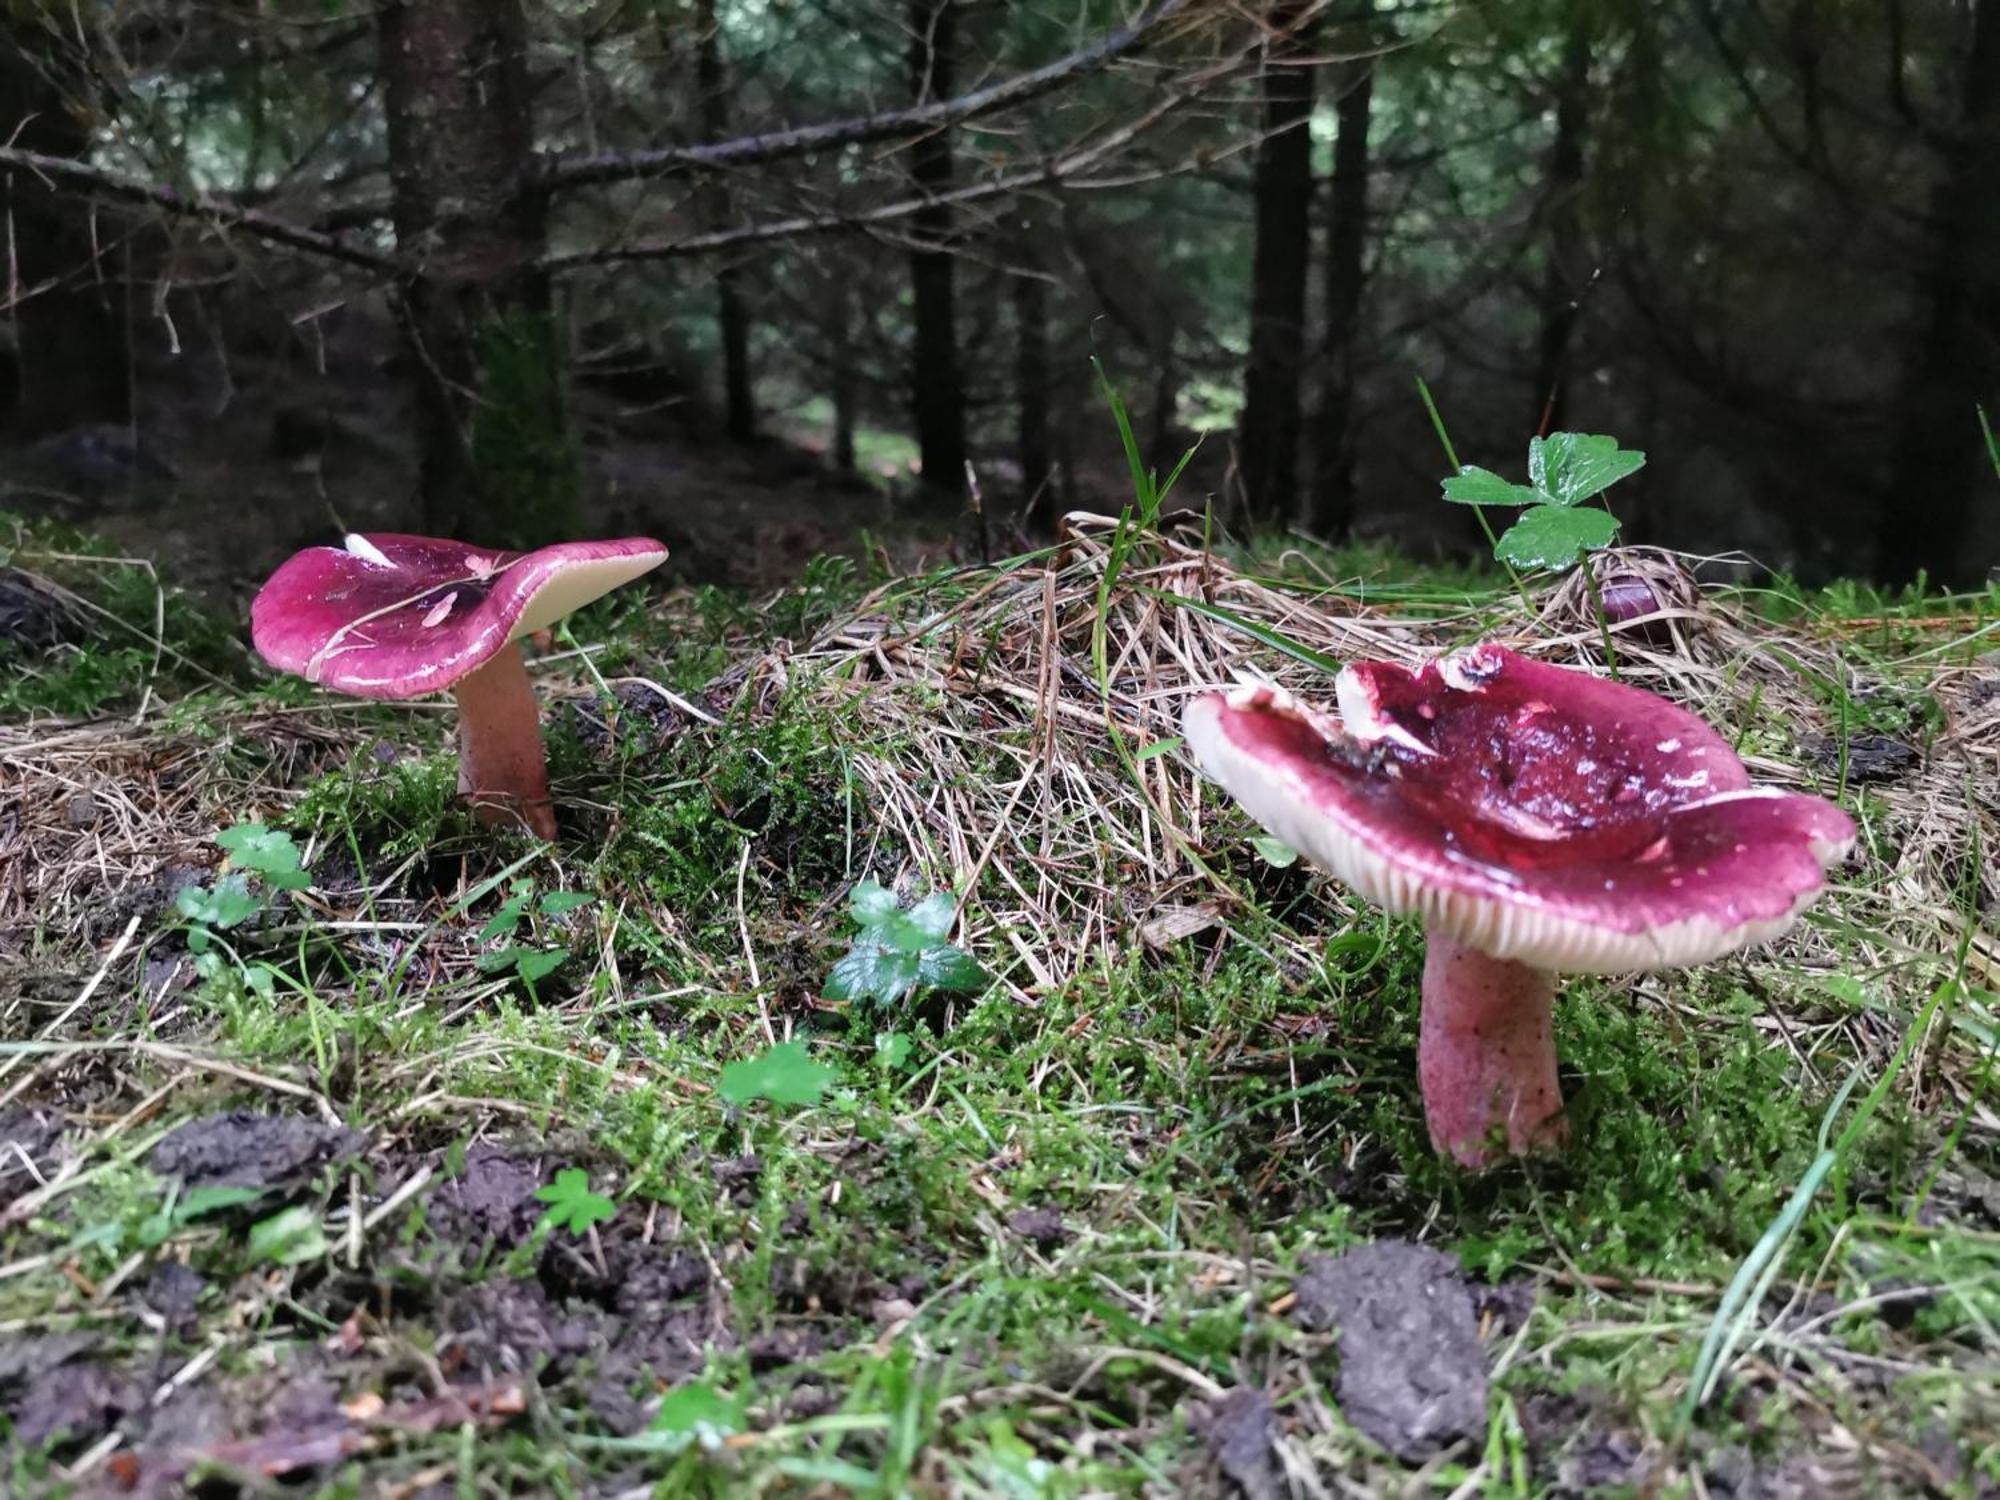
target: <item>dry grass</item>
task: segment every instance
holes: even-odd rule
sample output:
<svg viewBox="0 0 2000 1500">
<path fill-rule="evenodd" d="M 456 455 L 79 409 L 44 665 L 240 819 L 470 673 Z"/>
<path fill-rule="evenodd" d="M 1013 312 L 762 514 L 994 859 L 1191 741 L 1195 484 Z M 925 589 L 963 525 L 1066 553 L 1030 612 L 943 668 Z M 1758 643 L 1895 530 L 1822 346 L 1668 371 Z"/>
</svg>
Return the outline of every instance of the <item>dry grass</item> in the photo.
<svg viewBox="0 0 2000 1500">
<path fill-rule="evenodd" d="M 1132 940 L 1169 941 L 1227 921 L 1242 897 L 1205 851 L 1222 804 L 1184 752 L 1145 753 L 1177 737 L 1185 698 L 1247 677 L 1276 681 L 1310 702 L 1331 696 L 1326 674 L 1181 601 L 1216 607 L 1334 661 L 1377 659 L 1410 664 L 1477 639 L 1496 639 L 1540 659 L 1603 674 L 1605 642 L 1580 573 L 1526 600 L 1508 592 L 1455 606 L 1370 603 L 1365 585 L 1310 581 L 1310 557 L 1278 579 L 1232 569 L 1187 532 L 1124 538 L 1109 517 L 1071 515 L 1061 544 L 1036 561 L 984 580 L 958 601 L 911 617 L 905 588 L 884 588 L 799 653 L 765 660 L 763 673 L 813 673 L 819 695 L 852 706 L 863 729 L 852 754 L 871 806 L 933 883 L 965 890 L 988 874 L 1007 892 L 974 908 L 975 937 L 1015 950 L 1043 989 L 1059 986 Z M 1622 679 L 1685 704 L 1735 738 L 1755 779 L 1839 796 L 1838 772 L 1802 767 L 1800 741 L 1840 732 L 1841 701 L 1864 705 L 1888 691 L 1934 695 L 1945 714 L 1920 768 L 1852 799 L 1875 859 L 1853 863 L 1822 908 L 1822 921 L 1789 940 L 1808 970 L 1862 960 L 1871 974 L 1930 964 L 1964 938 L 1968 855 L 1983 855 L 1985 892 L 2000 892 L 1993 851 L 2000 849 L 2000 680 L 1991 667 L 1919 660 L 1895 682 L 1859 662 L 1839 632 L 1782 628 L 1751 618 L 1695 583 L 1686 560 L 1656 549 L 1624 549 L 1611 561 L 1618 573 L 1648 578 L 1668 609 L 1610 630 Z M 1885 1054 L 1899 1036 L 1892 1017 L 1854 1023 L 1873 1030 L 1856 1055 Z M 2000 949 L 1977 935 L 1971 962 L 1987 963 Z M 1100 631 L 1106 683 L 1091 668 Z"/>
</svg>

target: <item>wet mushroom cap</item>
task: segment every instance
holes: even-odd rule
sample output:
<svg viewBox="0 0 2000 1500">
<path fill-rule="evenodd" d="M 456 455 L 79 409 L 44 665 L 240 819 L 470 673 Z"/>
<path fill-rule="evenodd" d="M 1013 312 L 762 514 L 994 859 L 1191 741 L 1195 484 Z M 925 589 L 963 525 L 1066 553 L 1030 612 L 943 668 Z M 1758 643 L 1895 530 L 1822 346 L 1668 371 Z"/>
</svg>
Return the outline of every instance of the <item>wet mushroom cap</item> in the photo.
<svg viewBox="0 0 2000 1500">
<path fill-rule="evenodd" d="M 645 538 L 558 544 L 522 554 L 451 541 L 390 533 L 349 536 L 346 547 L 315 547 L 294 555 L 274 573 L 252 603 L 252 638 L 260 654 L 273 666 L 352 695 L 398 700 L 447 689 L 519 638 L 557 622 L 575 610 L 657 566 L 668 555 L 665 546 Z"/>
<path fill-rule="evenodd" d="M 1185 712 L 1186 735 L 1201 764 L 1265 827 L 1385 910 L 1421 915 L 1430 929 L 1497 958 L 1568 972 L 1623 973 L 1699 963 L 1785 931 L 1821 888 L 1824 870 L 1846 855 L 1856 831 L 1845 813 L 1818 798 L 1753 786 L 1735 753 L 1706 723 L 1649 693 L 1482 645 L 1411 671 L 1379 662 L 1348 667 L 1338 681 L 1342 725 L 1299 706 L 1279 689 L 1257 686 L 1194 700 Z"/>
</svg>

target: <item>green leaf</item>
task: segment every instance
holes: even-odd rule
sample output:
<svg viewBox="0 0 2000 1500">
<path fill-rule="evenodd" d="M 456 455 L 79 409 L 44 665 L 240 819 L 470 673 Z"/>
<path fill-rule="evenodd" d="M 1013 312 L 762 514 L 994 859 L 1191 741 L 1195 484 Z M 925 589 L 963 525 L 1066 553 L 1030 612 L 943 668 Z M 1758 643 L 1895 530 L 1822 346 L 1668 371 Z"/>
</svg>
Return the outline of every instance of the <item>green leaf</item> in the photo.
<svg viewBox="0 0 2000 1500">
<path fill-rule="evenodd" d="M 252 1226 L 247 1247 L 253 1260 L 291 1266 L 318 1259 L 325 1255 L 331 1247 L 321 1227 L 318 1215 L 306 1207 L 294 1205 Z"/>
<path fill-rule="evenodd" d="M 813 1061 L 803 1043 L 789 1042 L 774 1045 L 757 1057 L 728 1064 L 722 1070 L 718 1090 L 725 1101 L 739 1107 L 759 1098 L 781 1105 L 815 1105 L 836 1076 L 833 1069 Z"/>
<path fill-rule="evenodd" d="M 553 917 L 562 915 L 588 904 L 595 898 L 588 893 L 557 891 L 542 895 L 538 907 L 543 915 Z"/>
<path fill-rule="evenodd" d="M 276 889 L 305 889 L 311 882 L 303 871 L 300 853 L 289 834 L 281 830 L 271 830 L 260 822 L 243 822 L 221 831 L 215 837 L 216 844 L 227 852 L 234 868 L 260 874 L 267 884 Z"/>
<path fill-rule="evenodd" d="M 936 892 L 912 908 L 906 915 L 906 923 L 921 938 L 932 941 L 941 940 L 949 930 L 956 913 L 956 901 L 948 892 Z"/>
<path fill-rule="evenodd" d="M 226 1209 L 254 1201 L 264 1195 L 264 1189 L 230 1185 L 206 1185 L 190 1189 L 179 1198 L 173 1210 L 173 1221 L 178 1226 Z"/>
<path fill-rule="evenodd" d="M 1593 497 L 1644 466 L 1646 459 L 1644 452 L 1619 449 L 1616 439 L 1609 436 L 1562 432 L 1531 439 L 1529 447 L 1529 478 L 1545 503 L 1566 508 Z"/>
<path fill-rule="evenodd" d="M 857 883 L 850 895 L 850 914 L 855 922 L 864 927 L 876 926 L 898 913 L 898 903 L 894 892 L 870 878 Z"/>
<path fill-rule="evenodd" d="M 920 954 L 870 941 L 857 941 L 853 949 L 834 964 L 822 989 L 822 999 L 851 1002 L 871 1000 L 884 1005 L 891 1004 L 912 989 L 919 980 Z"/>
<path fill-rule="evenodd" d="M 957 902 L 949 892 L 937 891 L 906 912 L 897 907 L 894 894 L 870 879 L 855 886 L 849 902 L 858 927 L 850 952 L 835 962 L 821 991 L 824 999 L 852 1002 L 869 1001 L 886 1006 L 921 988 L 940 988 L 968 994 L 983 988 L 988 981 L 983 969 L 962 950 L 943 940 L 956 916 Z"/>
<path fill-rule="evenodd" d="M 1464 466 L 1458 474 L 1443 480 L 1443 498 L 1454 503 L 1482 506 L 1494 505 L 1525 506 L 1536 504 L 1542 497 L 1532 489 L 1508 481 L 1492 471 L 1474 466 Z"/>
<path fill-rule="evenodd" d="M 484 943 L 514 932 L 523 917 L 532 893 L 531 884 L 526 880 L 517 882 L 513 892 L 482 928 L 479 939 Z"/>
<path fill-rule="evenodd" d="M 1141 748 L 1134 756 L 1135 761 L 1142 763 L 1180 748 L 1184 742 L 1183 738 L 1178 736 L 1155 741 Z"/>
<path fill-rule="evenodd" d="M 182 889 L 176 899 L 177 910 L 190 920 L 212 929 L 230 929 L 258 911 L 258 903 L 248 892 L 246 875 L 238 873 L 223 876 L 213 888 L 191 887 Z"/>
<path fill-rule="evenodd" d="M 1566 568 L 1575 564 L 1585 553 L 1609 545 L 1620 523 L 1607 512 L 1593 507 L 1569 509 L 1544 504 L 1527 510 L 1499 540 L 1495 548 L 1495 557 L 1518 568 Z"/>
<path fill-rule="evenodd" d="M 925 949 L 918 957 L 918 983 L 925 988 L 963 994 L 977 993 L 985 989 L 989 981 L 986 971 L 972 957 L 953 945 L 945 944 Z"/>
<path fill-rule="evenodd" d="M 908 1059 L 912 1045 L 909 1036 L 896 1032 L 881 1032 L 875 1036 L 875 1059 L 878 1067 L 892 1071 L 901 1069 Z"/>
<path fill-rule="evenodd" d="M 481 971 L 492 973 L 514 967 L 524 955 L 532 954 L 535 950 L 517 945 L 510 945 L 503 948 L 492 950 L 479 954 L 476 959 L 476 965 Z"/>
<path fill-rule="evenodd" d="M 510 949 L 517 954 L 517 970 L 522 979 L 530 983 L 543 979 L 560 967 L 567 957 L 566 951 L 560 948 L 540 950 Z"/>
<path fill-rule="evenodd" d="M 696 1444 L 709 1449 L 743 1430 L 745 1406 L 741 1397 L 729 1398 L 706 1382 L 694 1380 L 666 1394 L 646 1432 L 658 1439 L 660 1451 L 678 1452 Z"/>
<path fill-rule="evenodd" d="M 1300 855 L 1297 850 L 1275 838 L 1260 834 L 1250 836 L 1250 842 L 1267 864 L 1278 869 L 1287 869 L 1295 865 Z"/>
<path fill-rule="evenodd" d="M 614 1216 L 615 1206 L 610 1199 L 591 1190 L 587 1172 L 580 1168 L 568 1167 L 559 1170 L 554 1182 L 537 1190 L 534 1197 L 548 1206 L 541 1222 L 555 1228 L 567 1228 L 571 1235 L 581 1235 L 593 1225 Z"/>
</svg>

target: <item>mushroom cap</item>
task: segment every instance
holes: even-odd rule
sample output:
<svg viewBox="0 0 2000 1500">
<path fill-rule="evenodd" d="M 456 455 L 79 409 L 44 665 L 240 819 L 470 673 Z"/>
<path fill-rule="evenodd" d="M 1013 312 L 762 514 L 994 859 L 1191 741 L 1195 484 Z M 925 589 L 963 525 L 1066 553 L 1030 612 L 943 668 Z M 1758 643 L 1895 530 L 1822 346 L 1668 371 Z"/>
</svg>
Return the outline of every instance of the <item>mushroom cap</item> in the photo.
<svg viewBox="0 0 2000 1500">
<path fill-rule="evenodd" d="M 271 576 L 251 604 L 252 638 L 259 653 L 273 666 L 350 695 L 400 700 L 448 688 L 517 639 L 545 627 L 658 565 L 668 554 L 663 544 L 644 538 L 558 544 L 525 553 L 475 547 L 462 542 L 391 533 L 350 534 L 344 547 L 314 546 L 291 557 Z"/>
<path fill-rule="evenodd" d="M 1549 970 L 1612 974 L 1691 965 L 1778 935 L 1790 926 L 1852 844 L 1856 828 L 1844 812 L 1819 798 L 1754 786 L 1730 746 L 1703 721 L 1652 694 L 1482 644 L 1411 671 L 1385 662 L 1350 665 L 1336 680 L 1342 724 L 1262 685 L 1199 697 L 1185 708 L 1185 733 L 1201 764 L 1260 824 L 1389 912 L 1419 914 L 1429 928 L 1493 956 Z"/>
</svg>

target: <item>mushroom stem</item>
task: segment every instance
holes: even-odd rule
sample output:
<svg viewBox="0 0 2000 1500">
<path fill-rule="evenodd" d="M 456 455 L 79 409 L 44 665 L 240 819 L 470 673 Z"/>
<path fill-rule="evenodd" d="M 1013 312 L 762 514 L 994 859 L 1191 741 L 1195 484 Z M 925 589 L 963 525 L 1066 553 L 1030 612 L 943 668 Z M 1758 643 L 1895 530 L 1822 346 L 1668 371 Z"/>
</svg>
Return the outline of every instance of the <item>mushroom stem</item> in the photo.
<svg viewBox="0 0 2000 1500">
<path fill-rule="evenodd" d="M 1564 1134 L 1552 1022 L 1554 975 L 1516 962 L 1498 959 L 1433 932 L 1429 936 L 1422 991 L 1419 1073 L 1430 1135 L 1436 1149 L 1472 1169 L 1491 1163 L 1496 1127 L 1504 1131 L 1506 1151 L 1515 1155 L 1558 1143 Z"/>
<path fill-rule="evenodd" d="M 552 840 L 556 831 L 536 702 L 519 647 L 509 643 L 484 664 L 458 680 L 452 689 L 459 711 L 459 792 L 473 803 L 476 817 L 487 825 L 520 821 L 538 836 Z"/>
</svg>

